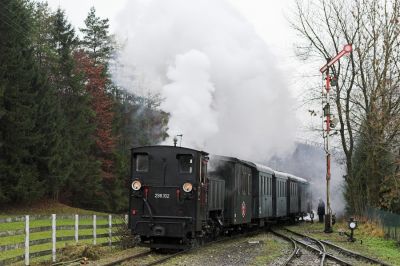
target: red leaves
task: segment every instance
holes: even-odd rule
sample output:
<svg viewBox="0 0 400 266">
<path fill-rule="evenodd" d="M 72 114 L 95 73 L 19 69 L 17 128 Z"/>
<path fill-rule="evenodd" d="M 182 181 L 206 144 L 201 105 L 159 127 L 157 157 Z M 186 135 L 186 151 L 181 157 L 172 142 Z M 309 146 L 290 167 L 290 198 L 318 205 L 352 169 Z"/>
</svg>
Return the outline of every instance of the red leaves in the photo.
<svg viewBox="0 0 400 266">
<path fill-rule="evenodd" d="M 102 178 L 108 180 L 115 178 L 113 172 L 114 168 L 113 157 L 113 151 L 115 147 L 115 139 L 112 133 L 112 122 L 114 118 L 113 105 L 114 104 L 112 100 L 106 92 L 106 85 L 107 79 L 104 74 L 104 66 L 97 64 L 95 66 L 93 60 L 82 50 L 75 53 L 75 57 L 77 64 L 78 71 L 84 74 L 85 78 L 85 87 L 91 98 L 91 106 L 95 114 L 94 122 L 96 126 L 95 135 L 94 135 L 96 146 L 96 150 L 94 155 L 101 163 Z"/>
</svg>

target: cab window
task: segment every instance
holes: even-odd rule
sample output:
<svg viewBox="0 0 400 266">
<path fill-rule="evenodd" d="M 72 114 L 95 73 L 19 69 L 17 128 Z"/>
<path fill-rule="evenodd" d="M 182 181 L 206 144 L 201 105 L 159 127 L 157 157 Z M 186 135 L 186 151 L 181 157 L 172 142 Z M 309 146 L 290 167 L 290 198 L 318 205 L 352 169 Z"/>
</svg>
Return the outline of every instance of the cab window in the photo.
<svg viewBox="0 0 400 266">
<path fill-rule="evenodd" d="M 139 172 L 148 172 L 149 168 L 149 158 L 148 154 L 137 154 L 135 155 L 136 167 L 136 171 Z"/>
<path fill-rule="evenodd" d="M 179 172 L 182 173 L 192 173 L 193 171 L 193 156 L 191 155 L 185 154 L 181 154 L 177 156 L 179 163 Z"/>
</svg>

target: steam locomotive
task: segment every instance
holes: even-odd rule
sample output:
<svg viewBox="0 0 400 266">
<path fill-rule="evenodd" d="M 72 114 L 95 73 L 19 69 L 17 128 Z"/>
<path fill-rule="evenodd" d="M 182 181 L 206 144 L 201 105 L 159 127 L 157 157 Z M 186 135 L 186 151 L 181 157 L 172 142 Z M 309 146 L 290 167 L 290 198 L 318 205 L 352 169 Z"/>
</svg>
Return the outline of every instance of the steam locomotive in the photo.
<svg viewBox="0 0 400 266">
<path fill-rule="evenodd" d="M 131 149 L 131 184 L 129 206 L 129 227 L 133 234 L 140 236 L 140 245 L 149 247 L 153 249 L 184 249 L 215 238 L 221 235 L 253 227 L 261 227 L 269 223 L 277 223 L 283 220 L 290 220 L 294 221 L 306 215 L 311 200 L 308 182 L 304 179 L 293 175 L 276 171 L 266 166 L 232 157 L 220 156 L 209 156 L 207 152 L 182 147 L 170 146 L 146 146 Z"/>
</svg>

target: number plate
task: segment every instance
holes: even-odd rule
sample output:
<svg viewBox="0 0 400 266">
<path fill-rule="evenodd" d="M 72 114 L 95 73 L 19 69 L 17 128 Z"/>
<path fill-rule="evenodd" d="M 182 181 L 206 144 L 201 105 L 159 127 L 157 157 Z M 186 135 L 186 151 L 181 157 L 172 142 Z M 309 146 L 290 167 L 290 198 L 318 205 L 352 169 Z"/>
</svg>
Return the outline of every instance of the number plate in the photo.
<svg viewBox="0 0 400 266">
<path fill-rule="evenodd" d="M 169 199 L 170 198 L 170 194 L 167 194 L 155 193 L 154 197 L 156 198 L 163 199 Z"/>
</svg>

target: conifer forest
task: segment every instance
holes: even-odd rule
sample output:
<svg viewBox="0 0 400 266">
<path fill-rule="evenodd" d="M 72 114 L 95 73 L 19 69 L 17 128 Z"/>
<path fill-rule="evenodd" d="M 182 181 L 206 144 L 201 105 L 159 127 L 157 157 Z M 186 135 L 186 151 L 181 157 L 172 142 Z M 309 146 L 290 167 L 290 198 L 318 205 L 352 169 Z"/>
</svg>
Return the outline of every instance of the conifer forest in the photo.
<svg viewBox="0 0 400 266">
<path fill-rule="evenodd" d="M 159 109 L 160 98 L 156 95 L 138 96 L 114 84 L 110 77 L 110 67 L 116 47 L 113 37 L 109 31 L 109 20 L 97 16 L 94 8 L 90 9 L 84 23 L 84 27 L 77 30 L 73 28 L 62 10 L 51 10 L 47 4 L 20 0 L 1 0 L 0 5 L 0 172 L 0 205 L 4 206 L 11 203 L 22 203 L 27 204 L 49 199 L 85 208 L 117 212 L 127 208 L 127 185 L 129 174 L 129 149 L 136 145 L 155 144 L 166 138 L 168 115 Z"/>
</svg>

